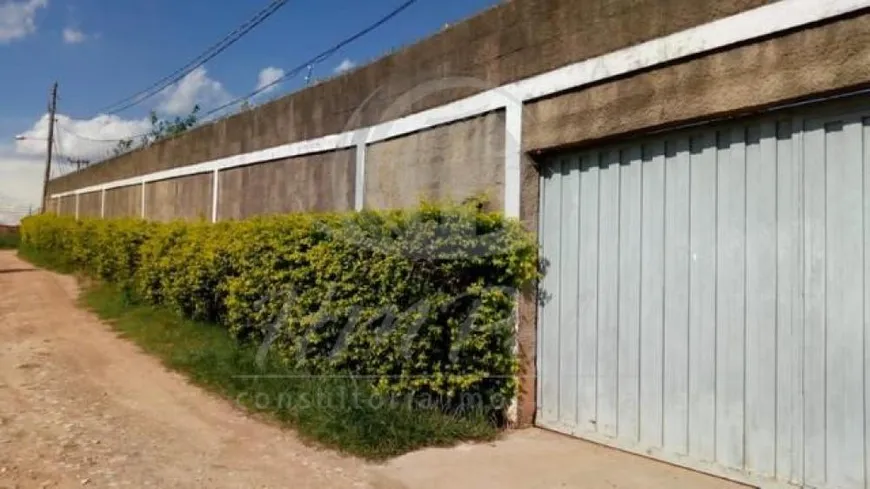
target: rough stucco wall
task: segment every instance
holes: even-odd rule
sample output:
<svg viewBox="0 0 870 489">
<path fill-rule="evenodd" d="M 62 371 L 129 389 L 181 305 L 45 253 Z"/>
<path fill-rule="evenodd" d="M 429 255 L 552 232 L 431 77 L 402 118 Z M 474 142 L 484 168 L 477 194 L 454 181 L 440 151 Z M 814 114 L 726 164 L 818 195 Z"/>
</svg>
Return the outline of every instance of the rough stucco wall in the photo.
<svg viewBox="0 0 870 489">
<path fill-rule="evenodd" d="M 352 210 L 354 206 L 355 167 L 355 150 L 345 150 L 281 160 L 227 170 L 220 173 L 218 215 L 220 220 L 245 218 L 256 215 L 308 211 L 341 211 Z"/>
<path fill-rule="evenodd" d="M 108 190 L 106 191 L 105 218 L 136 217 L 141 217 L 141 185 L 137 185 Z"/>
<path fill-rule="evenodd" d="M 505 126 L 504 110 L 479 117 L 445 125 L 371 145 L 367 148 L 365 186 L 365 207 L 371 209 L 398 208 L 416 206 L 422 199 L 438 201 L 458 201 L 476 194 L 484 193 L 489 196 L 492 207 L 499 209 L 503 208 Z"/>
<path fill-rule="evenodd" d="M 100 217 L 101 213 L 102 199 L 101 192 L 92 192 L 79 195 L 79 218 L 92 217 Z"/>
<path fill-rule="evenodd" d="M 188 176 L 169 180 L 148 183 L 146 187 L 145 196 L 145 217 L 150 220 L 169 221 L 178 219 L 187 220 L 210 219 L 211 215 L 213 179 L 211 173 Z"/>
<path fill-rule="evenodd" d="M 344 75 L 238 115 L 198 128 L 175 139 L 92 166 L 82 171 L 53 180 L 49 192 L 56 193 L 98 183 L 195 163 L 361 127 L 440 105 L 500 85 L 647 40 L 665 35 L 765 4 L 766 0 L 512 0 L 446 29 L 421 42 Z"/>
<path fill-rule="evenodd" d="M 60 198 L 58 214 L 61 215 L 66 215 L 75 216 L 75 195 L 70 195 Z"/>
<path fill-rule="evenodd" d="M 557 147 L 698 119 L 744 112 L 817 94 L 866 85 L 870 80 L 870 13 L 707 56 L 689 62 L 661 68 L 616 81 L 526 104 L 524 116 L 524 148 L 530 150 Z"/>
</svg>

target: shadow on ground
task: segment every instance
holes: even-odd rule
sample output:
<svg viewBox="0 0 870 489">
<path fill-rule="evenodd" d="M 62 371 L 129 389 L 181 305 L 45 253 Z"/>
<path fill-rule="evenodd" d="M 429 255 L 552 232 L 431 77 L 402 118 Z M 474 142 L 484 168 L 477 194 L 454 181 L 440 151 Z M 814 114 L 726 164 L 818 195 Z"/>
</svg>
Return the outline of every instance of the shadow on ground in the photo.
<svg viewBox="0 0 870 489">
<path fill-rule="evenodd" d="M 17 268 L 15 269 L 10 269 L 0 270 L 0 274 L 12 274 L 16 273 L 33 272 L 39 270 L 35 268 Z"/>
</svg>

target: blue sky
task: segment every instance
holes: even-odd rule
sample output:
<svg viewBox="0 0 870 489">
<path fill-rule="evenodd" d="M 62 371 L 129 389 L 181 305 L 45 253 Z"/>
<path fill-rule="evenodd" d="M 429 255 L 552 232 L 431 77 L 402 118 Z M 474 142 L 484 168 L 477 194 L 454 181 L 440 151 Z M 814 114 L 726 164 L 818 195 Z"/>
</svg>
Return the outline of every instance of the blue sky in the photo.
<svg viewBox="0 0 870 489">
<path fill-rule="evenodd" d="M 0 205 L 28 205 L 38 202 L 41 186 L 39 175 L 44 143 L 37 141 L 45 132 L 45 107 L 49 88 L 54 79 L 60 83 L 59 123 L 76 132 L 99 140 L 139 131 L 148 112 L 154 108 L 168 115 L 182 113 L 198 101 L 205 109 L 253 90 L 263 78 L 295 66 L 373 22 L 403 2 L 399 0 L 291 0 L 271 18 L 176 87 L 136 107 L 111 118 L 99 117 L 98 110 L 142 89 L 186 63 L 265 6 L 268 0 L 145 0 L 125 1 L 95 0 L 0 0 L 0 109 Z M 314 78 L 331 76 L 340 64 L 363 64 L 393 49 L 426 37 L 448 23 L 455 23 L 494 4 L 497 0 L 420 0 L 401 15 L 314 68 Z M 107 149 L 70 137 L 61 138 L 61 151 L 83 157 Z M 278 88 L 282 93 L 300 87 L 301 77 Z M 32 141 L 13 141 L 17 133 L 32 136 Z"/>
</svg>

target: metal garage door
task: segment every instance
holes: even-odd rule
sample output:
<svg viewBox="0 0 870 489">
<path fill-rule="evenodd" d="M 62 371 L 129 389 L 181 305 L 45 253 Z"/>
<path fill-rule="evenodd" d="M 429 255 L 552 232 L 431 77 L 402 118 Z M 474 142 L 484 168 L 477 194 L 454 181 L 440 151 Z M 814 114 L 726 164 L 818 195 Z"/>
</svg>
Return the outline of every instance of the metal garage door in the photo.
<svg viewBox="0 0 870 489">
<path fill-rule="evenodd" d="M 783 481 L 821 488 L 867 488 L 870 469 L 870 357 L 870 117 L 870 110 L 849 117 L 805 108 L 807 115 L 751 120 L 671 134 L 614 147 L 553 158 L 542 179 L 540 239 L 548 270 L 543 281 L 538 336 L 538 425 L 747 482 Z"/>
</svg>

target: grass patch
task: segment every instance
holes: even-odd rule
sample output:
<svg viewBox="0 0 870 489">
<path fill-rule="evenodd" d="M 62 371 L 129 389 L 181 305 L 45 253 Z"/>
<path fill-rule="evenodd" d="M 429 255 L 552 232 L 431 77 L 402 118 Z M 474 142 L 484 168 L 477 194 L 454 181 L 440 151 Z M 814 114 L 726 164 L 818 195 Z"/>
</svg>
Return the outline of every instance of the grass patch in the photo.
<svg viewBox="0 0 870 489">
<path fill-rule="evenodd" d="M 19 233 L 15 232 L 5 232 L 0 234 L 0 250 L 9 249 L 18 249 L 20 241 L 20 237 Z"/>
<path fill-rule="evenodd" d="M 26 246 L 21 246 L 18 250 L 18 256 L 24 260 L 38 267 L 43 268 L 57 272 L 67 274 L 71 274 L 75 272 L 74 267 L 67 263 L 58 259 L 52 255 L 41 253 Z"/>
<path fill-rule="evenodd" d="M 481 441 L 494 439 L 499 431 L 495 423 L 480 411 L 448 413 L 439 408 L 413 405 L 406 400 L 388 399 L 376 394 L 366 380 L 343 377 L 309 377 L 268 356 L 258 363 L 256 346 L 239 346 L 221 327 L 184 319 L 168 310 L 138 303 L 117 286 L 93 282 L 85 287 L 81 299 L 82 303 L 111 324 L 120 333 L 163 361 L 168 367 L 184 373 L 194 382 L 254 412 L 264 413 L 268 417 L 294 429 L 305 439 L 368 459 L 381 460 L 427 446 L 447 446 L 462 441 Z M 22 250 L 21 256 L 38 266 L 69 271 L 62 265 L 27 250 Z"/>
</svg>

